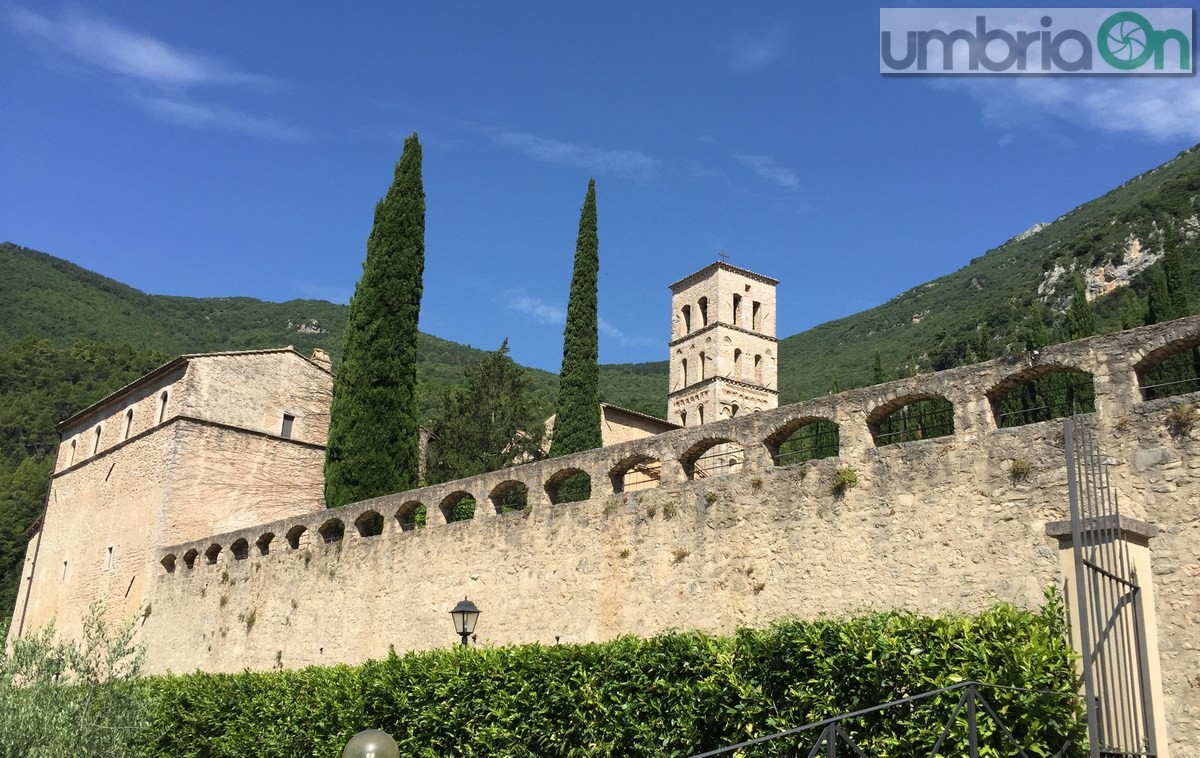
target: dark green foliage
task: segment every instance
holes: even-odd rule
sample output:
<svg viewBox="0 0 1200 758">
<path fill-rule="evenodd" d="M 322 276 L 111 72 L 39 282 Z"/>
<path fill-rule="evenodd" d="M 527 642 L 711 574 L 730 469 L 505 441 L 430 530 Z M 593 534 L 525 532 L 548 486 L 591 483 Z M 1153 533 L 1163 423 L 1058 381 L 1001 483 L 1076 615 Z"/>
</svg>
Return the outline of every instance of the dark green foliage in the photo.
<svg viewBox="0 0 1200 758">
<path fill-rule="evenodd" d="M 601 446 L 600 407 L 598 356 L 598 282 L 599 260 L 595 184 L 593 178 L 589 183 L 581 213 L 564 334 L 563 358 L 555 423 L 550 452 L 553 457 L 594 449 Z"/>
<path fill-rule="evenodd" d="M 1093 380 L 1090 374 L 1074 371 L 1057 371 L 1018 385 L 997 405 L 997 426 L 1001 428 L 1012 427 L 1060 418 L 1079 413 L 1090 413 L 1095 411 L 1095 398 Z"/>
<path fill-rule="evenodd" d="M 493 498 L 493 502 L 496 512 L 501 514 L 505 514 L 524 510 L 528 505 L 528 493 L 526 487 L 514 487 L 503 492 Z"/>
<path fill-rule="evenodd" d="M 303 352 L 320 346 L 339 358 L 347 307 L 323 301 L 305 300 L 271 303 L 243 297 L 199 298 L 149 295 L 56 257 L 8 243 L 0 243 L 0 313 L 7 328 L 0 335 L 0 350 L 28 336 L 45 339 L 58 346 L 69 346 L 81 341 L 126 344 L 143 349 L 153 349 L 171 357 L 183 353 L 256 348 L 273 348 L 291 344 Z M 314 331 L 299 331 L 301 325 Z"/>
<path fill-rule="evenodd" d="M 1148 300 L 1146 323 L 1151 324 L 1182 317 L 1190 314 L 1190 307 L 1178 244 L 1167 248 L 1161 267 L 1153 270 Z M 1144 395 L 1147 400 L 1193 392 L 1200 388 L 1200 349 L 1193 348 L 1166 358 L 1156 366 L 1144 372 Z"/>
<path fill-rule="evenodd" d="M 1046 347 L 1049 342 L 1049 335 L 1044 322 L 1040 305 L 1035 302 L 1031 307 L 1021 330 L 1020 338 L 1022 346 L 1025 351 L 1034 351 Z"/>
<path fill-rule="evenodd" d="M 1145 321 L 1147 325 L 1168 321 L 1177 317 L 1173 300 L 1170 296 L 1167 286 L 1167 280 L 1164 272 L 1161 267 L 1153 270 L 1148 298 L 1148 307 Z"/>
<path fill-rule="evenodd" d="M 885 382 L 885 376 L 882 364 L 880 352 L 878 350 L 874 352 L 872 378 L 872 383 L 877 385 Z"/>
<path fill-rule="evenodd" d="M 1123 288 L 1123 294 L 1121 295 L 1120 310 L 1121 329 L 1125 330 L 1134 328 L 1143 324 L 1145 316 L 1141 301 L 1132 288 Z"/>
<path fill-rule="evenodd" d="M 600 447 L 600 335 L 597 309 L 600 268 L 600 240 L 596 230 L 596 181 L 588 180 L 588 193 L 583 199 L 583 208 L 580 212 L 580 232 L 575 243 L 575 268 L 571 276 L 571 295 L 566 307 L 566 326 L 563 332 L 563 369 L 558 375 L 558 401 L 550 447 L 551 458 Z"/>
<path fill-rule="evenodd" d="M 325 463 L 325 500 L 330 507 L 415 488 L 418 483 L 418 408 L 416 395 L 418 330 L 424 261 L 425 201 L 421 171 L 421 147 L 415 133 L 407 138 L 388 193 L 377 205 L 362 275 L 351 302 L 344 338 L 343 360 L 335 376 Z"/>
<path fill-rule="evenodd" d="M 1174 235 L 1175 244 L 1166 244 L 1162 264 L 1162 268 L 1165 275 L 1167 290 L 1171 300 L 1173 316 L 1179 318 L 1190 314 L 1191 310 L 1187 293 L 1187 287 L 1183 270 L 1178 240 L 1178 235 Z"/>
<path fill-rule="evenodd" d="M 915 401 L 898 409 L 877 425 L 875 436 L 878 446 L 952 435 L 954 431 L 954 408 L 951 402 L 942 398 L 929 398 Z"/>
<path fill-rule="evenodd" d="M 497 351 L 475 366 L 466 368 L 466 385 L 445 394 L 441 412 L 429 426 L 433 434 L 429 447 L 426 476 L 429 483 L 439 483 L 497 470 L 522 462 L 542 458 L 541 448 L 543 425 L 531 401 L 525 371 L 510 359 L 506 339 Z"/>
<path fill-rule="evenodd" d="M 1037 754 L 1053 755 L 1065 740 L 1083 736 L 1072 657 L 1058 600 L 1053 596 L 1040 614 L 1001 605 L 974 616 L 931 618 L 898 611 L 843 620 L 784 621 L 762 630 L 741 629 L 733 638 L 673 632 L 645 640 L 628 637 L 602 644 L 460 649 L 448 640 L 446 649 L 390 657 L 358 666 L 268 673 L 196 674 L 143 680 L 154 715 L 144 734 L 143 756 L 336 756 L 351 735 L 370 726 L 393 734 L 404 756 L 684 756 L 970 679 L 1057 693 L 1043 696 L 988 689 L 987 694 L 1022 744 Z M 947 696 L 927 707 L 893 709 L 869 720 L 846 724 L 870 755 L 915 755 L 928 753 L 957 696 Z M 780 741 L 746 755 L 797 755 L 797 743 Z M 984 754 L 1009 756 L 1012 751 L 989 752 L 1002 744 L 994 729 L 984 729 Z M 965 754 L 964 731 L 956 728 L 944 750 L 947 755 Z"/>
<path fill-rule="evenodd" d="M 1095 316 L 1090 303 L 1086 296 L 1086 290 L 1082 278 L 1076 277 L 1073 292 L 1067 315 L 1067 340 L 1075 340 L 1094 335 L 1097 329 Z"/>
<path fill-rule="evenodd" d="M 475 517 L 476 501 L 470 497 L 466 497 L 457 502 L 451 512 L 448 519 L 451 523 L 459 521 L 469 520 Z"/>
<path fill-rule="evenodd" d="M 586 473 L 578 473 L 566 479 L 560 486 L 554 496 L 555 504 L 587 501 L 591 495 L 591 479 Z"/>
<path fill-rule="evenodd" d="M 817 421 L 800 427 L 793 434 L 780 444 L 775 461 L 776 465 L 790 465 L 806 461 L 836 456 L 839 454 L 839 428 L 836 423 L 828 421 Z"/>
</svg>

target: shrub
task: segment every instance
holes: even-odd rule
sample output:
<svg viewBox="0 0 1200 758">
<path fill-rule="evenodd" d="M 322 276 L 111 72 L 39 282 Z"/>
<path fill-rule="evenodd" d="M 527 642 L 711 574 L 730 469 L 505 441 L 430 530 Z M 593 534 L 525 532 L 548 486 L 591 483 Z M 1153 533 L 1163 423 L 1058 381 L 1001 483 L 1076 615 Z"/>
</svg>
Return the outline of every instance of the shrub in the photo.
<svg viewBox="0 0 1200 758">
<path fill-rule="evenodd" d="M 1173 406 L 1166 414 L 1164 420 L 1169 433 L 1174 437 L 1181 438 L 1189 436 L 1196 424 L 1199 416 L 1196 406 L 1189 404 Z"/>
<path fill-rule="evenodd" d="M 1028 481 L 1032 471 L 1032 466 L 1027 460 L 1020 458 L 1015 458 L 1010 465 L 1009 473 L 1010 481 L 1014 484 Z"/>
<path fill-rule="evenodd" d="M 454 646 L 350 666 L 283 671 L 155 677 L 142 682 L 154 712 L 140 745 L 145 756 L 338 755 L 348 738 L 365 727 L 391 732 L 404 755 L 679 756 L 692 754 L 966 680 L 1050 691 L 1048 696 L 991 689 L 985 693 L 1027 752 L 1054 754 L 1067 738 L 1083 741 L 1072 650 L 1066 640 L 1060 601 L 1051 593 L 1041 614 L 1001 604 L 976 615 L 932 618 L 900 611 L 845 619 L 785 620 L 764 629 L 743 629 L 729 637 L 672 632 L 648 639 L 625 637 L 601 644 L 461 648 Z M 958 692 L 919 708 L 891 709 L 876 719 L 845 724 L 869 755 L 926 755 L 954 707 Z M 1013 755 L 996 730 L 984 733 L 982 755 Z M 943 747 L 944 755 L 966 755 L 965 734 L 958 728 Z M 798 746 L 770 743 L 758 755 L 793 755 Z"/>
<path fill-rule="evenodd" d="M 835 497 L 842 497 L 847 490 L 857 486 L 859 480 L 856 470 L 848 466 L 842 466 L 836 469 L 831 489 Z"/>
<path fill-rule="evenodd" d="M 102 606 L 93 605 L 83 619 L 83 641 L 61 640 L 52 625 L 14 639 L 10 650 L 0 649 L 0 756 L 28 758 L 54 758 L 58 756 L 101 757 L 132 755 L 149 713 L 136 687 L 144 656 L 142 648 L 133 644 L 134 628 L 133 619 L 112 630 L 102 620 Z"/>
</svg>

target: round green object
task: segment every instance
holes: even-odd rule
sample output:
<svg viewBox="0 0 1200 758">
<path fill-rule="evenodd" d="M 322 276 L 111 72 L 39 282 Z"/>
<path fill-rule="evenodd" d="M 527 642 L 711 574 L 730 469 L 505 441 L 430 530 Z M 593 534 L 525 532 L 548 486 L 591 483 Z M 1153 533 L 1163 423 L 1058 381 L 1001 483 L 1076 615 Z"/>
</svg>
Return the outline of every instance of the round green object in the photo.
<svg viewBox="0 0 1200 758">
<path fill-rule="evenodd" d="M 400 758 L 399 749 L 394 739 L 388 733 L 375 729 L 369 729 L 358 733 L 352 737 L 345 747 L 342 754 L 342 758 Z"/>
</svg>

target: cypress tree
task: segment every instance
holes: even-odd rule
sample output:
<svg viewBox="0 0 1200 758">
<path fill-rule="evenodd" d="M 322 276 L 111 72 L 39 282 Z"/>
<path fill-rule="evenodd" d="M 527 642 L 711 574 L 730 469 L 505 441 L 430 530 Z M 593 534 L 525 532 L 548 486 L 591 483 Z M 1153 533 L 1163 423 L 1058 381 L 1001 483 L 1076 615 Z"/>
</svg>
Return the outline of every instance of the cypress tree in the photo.
<svg viewBox="0 0 1200 758">
<path fill-rule="evenodd" d="M 1122 330 L 1131 329 L 1141 325 L 1144 318 L 1141 301 L 1131 287 L 1125 287 L 1122 293 L 1120 308 L 1120 313 Z"/>
<path fill-rule="evenodd" d="M 599 265 L 595 181 L 590 179 L 581 214 L 564 334 L 563 358 L 550 456 L 554 457 L 597 448 L 602 444 L 601 436 L 598 355 L 598 273 Z"/>
<path fill-rule="evenodd" d="M 881 384 L 885 381 L 885 377 L 882 364 L 880 351 L 875 351 L 873 365 L 873 384 Z"/>
<path fill-rule="evenodd" d="M 1032 305 L 1024 326 L 1021 337 L 1026 351 L 1040 350 L 1049 344 L 1049 337 L 1045 323 L 1042 317 L 1041 305 L 1035 300 Z"/>
<path fill-rule="evenodd" d="M 1096 319 L 1091 305 L 1087 300 L 1085 286 L 1082 277 L 1076 277 L 1072 298 L 1068 309 L 1067 330 L 1069 341 L 1094 335 L 1096 331 Z"/>
<path fill-rule="evenodd" d="M 1172 300 L 1169 294 L 1166 276 L 1161 268 L 1156 268 L 1151 273 L 1151 282 L 1148 297 L 1148 306 L 1145 321 L 1146 325 L 1160 323 L 1175 318 Z"/>
<path fill-rule="evenodd" d="M 1165 275 L 1166 287 L 1171 303 L 1172 318 L 1181 318 L 1189 314 L 1190 310 L 1182 268 L 1182 263 L 1177 244 L 1173 244 L 1165 249 L 1162 268 Z"/>
<path fill-rule="evenodd" d="M 421 172 L 422 149 L 415 133 L 407 138 L 394 174 L 394 180 L 385 197 L 377 203 L 361 279 L 351 300 L 344 340 L 343 360 L 335 376 L 325 464 L 325 500 L 330 507 L 414 488 L 418 483 L 418 422 L 416 396 L 416 365 L 424 254 L 425 202 Z"/>
</svg>

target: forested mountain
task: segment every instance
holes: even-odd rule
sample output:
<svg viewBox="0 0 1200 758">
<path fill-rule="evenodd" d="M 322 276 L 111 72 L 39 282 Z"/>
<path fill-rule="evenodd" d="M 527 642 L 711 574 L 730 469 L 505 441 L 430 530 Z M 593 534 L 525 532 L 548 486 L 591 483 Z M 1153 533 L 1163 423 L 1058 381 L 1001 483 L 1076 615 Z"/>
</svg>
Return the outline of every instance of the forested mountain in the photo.
<svg viewBox="0 0 1200 758">
<path fill-rule="evenodd" d="M 1041 224 L 972 260 L 960 270 L 914 288 L 877 307 L 781 340 L 778 353 L 781 402 L 787 403 L 895 377 L 961 365 L 1021 349 L 1021 333 L 1035 310 L 1050 328 L 1050 341 L 1066 340 L 1066 308 L 1078 278 L 1086 279 L 1101 332 L 1142 323 L 1149 288 L 1165 248 L 1179 250 L 1181 288 L 1190 303 L 1200 303 L 1200 146 L 1047 224 Z M 0 623 L 9 616 L 26 528 L 40 510 L 47 486 L 48 456 L 57 441 L 53 423 L 170 358 L 181 353 L 294 345 L 304 353 L 321 346 L 338 360 L 347 307 L 322 301 L 300 300 L 272 304 L 248 298 L 192 298 L 149 295 L 47 254 L 3 242 L 0 246 L 0 512 Z M 465 367 L 479 363 L 488 353 L 422 333 L 418 353 L 418 391 L 423 419 L 430 419 L 447 389 L 462 384 Z M 601 368 L 601 395 L 606 402 L 661 416 L 666 412 L 667 363 L 608 365 Z M 533 406 L 548 415 L 554 403 L 558 377 L 545 371 L 527 369 Z M 787 308 L 790 295 L 786 280 L 780 288 L 780 308 Z"/>
<path fill-rule="evenodd" d="M 1144 312 L 1150 274 L 1166 245 L 1179 247 L 1191 302 L 1200 302 L 1200 199 L 1200 145 L 1047 224 L 1041 224 L 972 260 L 960 270 L 908 290 L 884 304 L 784 339 L 780 345 L 780 401 L 791 402 L 827 393 L 835 382 L 843 389 L 872 383 L 873 355 L 880 353 L 885 379 L 946 368 L 1000 355 L 1015 347 L 1022 322 L 1035 304 L 1052 330 L 1052 341 L 1063 341 L 1062 323 L 1076 275 L 1085 277 L 1093 294 L 1103 293 L 1093 302 L 1101 332 L 1120 330 L 1122 303 L 1127 314 L 1137 308 Z M 780 287 L 780 302 L 787 303 L 787 282 Z M 1138 296 L 1136 301 L 1126 300 L 1128 290 Z"/>
</svg>

